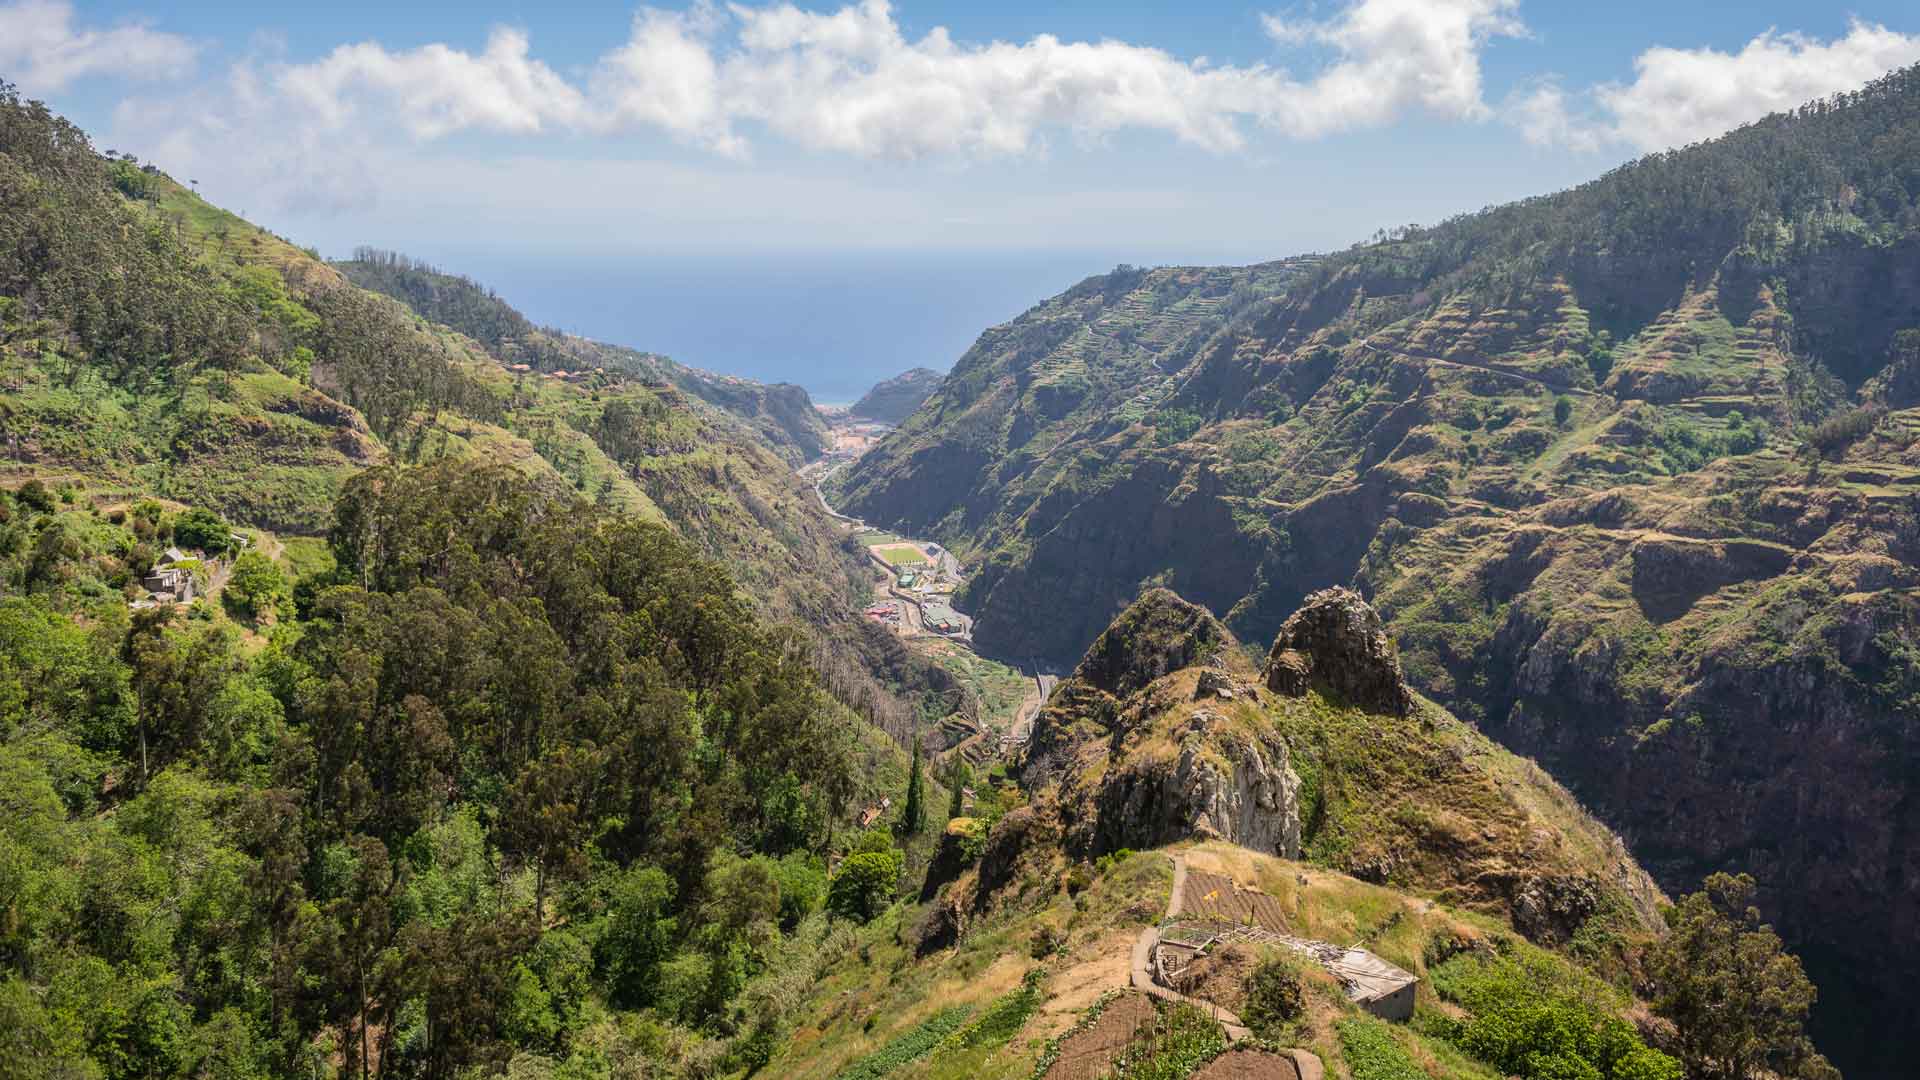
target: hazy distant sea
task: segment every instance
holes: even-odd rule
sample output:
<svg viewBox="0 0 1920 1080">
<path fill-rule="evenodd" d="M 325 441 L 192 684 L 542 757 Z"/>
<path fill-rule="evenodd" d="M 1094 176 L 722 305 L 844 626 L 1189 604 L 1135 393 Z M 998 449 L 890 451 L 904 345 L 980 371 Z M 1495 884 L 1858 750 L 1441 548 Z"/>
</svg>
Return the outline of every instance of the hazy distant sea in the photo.
<svg viewBox="0 0 1920 1080">
<path fill-rule="evenodd" d="M 1094 274 L 1108 272 L 1124 255 L 1067 252 L 986 254 L 892 253 L 699 257 L 577 258 L 496 253 L 433 256 L 440 268 L 474 277 L 538 322 L 621 345 L 659 352 L 694 366 L 766 380 L 799 382 L 818 402 L 852 403 L 875 382 L 919 365 L 945 372 L 982 331 Z"/>
</svg>

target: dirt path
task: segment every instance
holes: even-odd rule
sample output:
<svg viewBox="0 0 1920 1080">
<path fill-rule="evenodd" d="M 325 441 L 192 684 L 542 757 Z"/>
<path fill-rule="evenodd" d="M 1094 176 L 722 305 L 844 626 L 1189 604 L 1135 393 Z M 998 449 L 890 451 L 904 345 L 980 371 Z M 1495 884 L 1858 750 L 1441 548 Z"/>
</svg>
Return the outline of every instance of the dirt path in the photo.
<svg viewBox="0 0 1920 1080">
<path fill-rule="evenodd" d="M 1476 362 L 1441 358 L 1414 353 L 1398 348 L 1387 348 L 1362 341 L 1362 346 L 1374 352 L 1390 356 L 1398 356 L 1435 364 L 1482 372 L 1536 384 L 1558 393 L 1613 400 L 1606 395 L 1579 387 L 1552 381 L 1544 378 Z"/>
<path fill-rule="evenodd" d="M 1136 989 L 1163 1000 L 1188 1003 L 1204 1011 L 1222 1025 L 1230 1041 L 1243 1041 L 1250 1036 L 1249 1030 L 1242 1024 L 1238 1015 L 1211 1002 L 1186 996 L 1154 982 L 1151 973 L 1153 952 L 1159 941 L 1161 926 L 1149 926 L 1135 942 L 1131 962 L 1130 982 Z M 1167 914 L 1169 922 L 1181 913 L 1186 875 L 1185 855 L 1171 854 L 1174 864 L 1174 883 Z"/>
</svg>

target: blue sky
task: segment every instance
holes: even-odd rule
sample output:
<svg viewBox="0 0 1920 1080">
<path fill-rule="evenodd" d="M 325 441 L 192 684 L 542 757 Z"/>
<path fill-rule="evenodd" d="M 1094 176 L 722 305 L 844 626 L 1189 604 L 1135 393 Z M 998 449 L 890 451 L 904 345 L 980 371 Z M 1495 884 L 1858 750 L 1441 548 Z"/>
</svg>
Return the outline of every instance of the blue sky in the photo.
<svg viewBox="0 0 1920 1080">
<path fill-rule="evenodd" d="M 1112 263 L 1248 261 L 1346 245 L 1385 225 L 1422 221 L 1576 183 L 1640 153 L 1688 142 L 1920 59 L 1920 14 L 1911 3 L 1542 3 L 1537 0 L 1321 0 L 1313 4 L 837 3 L 636 6 L 535 3 L 130 4 L 0 0 L 0 74 L 82 123 L 102 145 L 153 160 L 218 202 L 331 255 L 365 243 L 402 250 L 484 279 L 539 319 L 727 371 L 800 380 L 825 398 L 847 398 L 874 377 L 914 364 L 946 367 L 980 328 Z"/>
</svg>

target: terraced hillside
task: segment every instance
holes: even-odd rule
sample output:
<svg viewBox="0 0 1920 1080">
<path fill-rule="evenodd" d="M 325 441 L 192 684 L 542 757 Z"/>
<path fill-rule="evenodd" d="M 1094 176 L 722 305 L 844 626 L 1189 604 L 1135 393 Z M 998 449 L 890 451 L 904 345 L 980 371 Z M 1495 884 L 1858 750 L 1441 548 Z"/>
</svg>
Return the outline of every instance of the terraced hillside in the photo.
<svg viewBox="0 0 1920 1080">
<path fill-rule="evenodd" d="M 1311 261 L 1238 269 L 1125 269 L 1087 282 L 984 334 L 925 408 L 837 481 L 846 511 L 941 539 L 978 570 L 961 601 L 985 650 L 1073 657 L 1145 583 L 1166 584 L 1218 613 L 1244 639 L 1266 638 L 1309 591 L 1352 584 L 1380 603 L 1418 689 L 1549 767 L 1612 824 L 1669 887 L 1717 868 L 1749 868 L 1761 878 L 1763 907 L 1815 958 L 1833 1022 L 1913 1023 L 1884 974 L 1920 962 L 1920 780 L 1914 694 L 1920 462 L 1914 439 L 1920 294 L 1920 72 L 1908 69 L 1858 92 L 1758 122 L 1717 141 L 1637 161 L 1575 190 L 1481 212 Z"/>
</svg>

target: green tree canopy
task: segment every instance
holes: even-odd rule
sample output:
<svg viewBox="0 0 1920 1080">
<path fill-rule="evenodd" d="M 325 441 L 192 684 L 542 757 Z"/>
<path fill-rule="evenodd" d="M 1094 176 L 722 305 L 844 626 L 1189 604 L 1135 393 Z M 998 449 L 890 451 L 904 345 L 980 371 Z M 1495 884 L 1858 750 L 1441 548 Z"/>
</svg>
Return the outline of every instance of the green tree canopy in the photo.
<svg viewBox="0 0 1920 1080">
<path fill-rule="evenodd" d="M 1680 1053 L 1690 1077 L 1714 1080 L 1752 1080 L 1765 1075 L 1837 1080 L 1838 1075 L 1807 1037 L 1803 1026 L 1817 994 L 1797 958 L 1790 954 L 1753 904 L 1756 886 L 1750 875 L 1717 873 L 1709 877 L 1702 888 L 1665 912 L 1669 931 L 1649 956 L 1648 969 L 1658 988 L 1654 1010 L 1677 1025 Z"/>
</svg>

